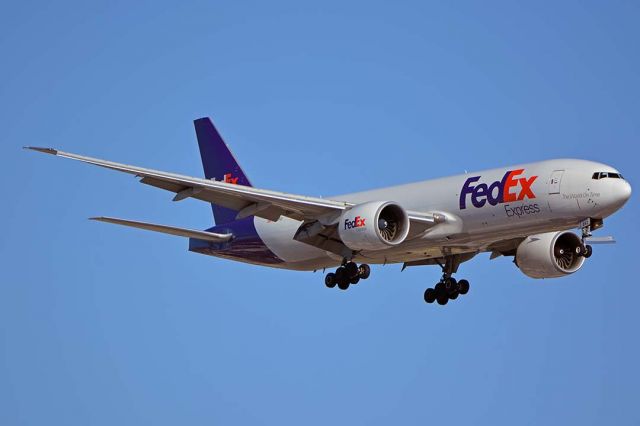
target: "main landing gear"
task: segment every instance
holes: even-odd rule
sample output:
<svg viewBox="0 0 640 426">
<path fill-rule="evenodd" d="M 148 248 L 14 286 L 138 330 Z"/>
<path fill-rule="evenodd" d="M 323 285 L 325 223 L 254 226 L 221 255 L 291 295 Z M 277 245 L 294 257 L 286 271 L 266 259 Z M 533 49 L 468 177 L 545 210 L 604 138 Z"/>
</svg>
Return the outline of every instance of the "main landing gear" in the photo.
<svg viewBox="0 0 640 426">
<path fill-rule="evenodd" d="M 428 288 L 424 293 L 424 299 L 426 303 L 432 303 L 436 300 L 439 305 L 446 305 L 448 301 L 457 299 L 459 295 L 463 295 L 467 294 L 470 288 L 469 282 L 465 279 L 458 281 L 451 275 L 456 272 L 461 262 L 461 258 L 457 255 L 449 255 L 444 258 L 445 264 L 437 263 L 442 267 L 443 275 L 439 282 L 432 288 Z"/>
<path fill-rule="evenodd" d="M 436 300 L 439 305 L 446 305 L 448 301 L 457 299 L 459 295 L 464 295 L 468 293 L 470 286 L 469 282 L 465 279 L 458 281 L 452 277 L 444 277 L 435 285 L 435 288 L 428 288 L 424 293 L 424 300 L 428 303 L 432 303 Z"/>
<path fill-rule="evenodd" d="M 350 285 L 355 285 L 362 279 L 367 279 L 370 274 L 370 267 L 366 264 L 362 264 L 359 266 L 353 262 L 346 262 L 336 270 L 335 273 L 328 273 L 325 277 L 325 285 L 330 288 L 337 286 L 342 290 L 347 290 Z"/>
</svg>

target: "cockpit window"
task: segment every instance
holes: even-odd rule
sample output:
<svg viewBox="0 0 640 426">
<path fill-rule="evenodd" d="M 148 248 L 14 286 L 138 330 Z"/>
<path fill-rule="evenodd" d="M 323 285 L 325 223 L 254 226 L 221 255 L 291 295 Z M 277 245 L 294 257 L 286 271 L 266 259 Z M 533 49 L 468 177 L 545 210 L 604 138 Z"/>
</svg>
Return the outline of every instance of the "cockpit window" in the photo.
<svg viewBox="0 0 640 426">
<path fill-rule="evenodd" d="M 605 178 L 608 178 L 623 179 L 622 175 L 618 173 L 610 172 L 596 172 L 592 175 L 592 179 L 597 180 Z"/>
</svg>

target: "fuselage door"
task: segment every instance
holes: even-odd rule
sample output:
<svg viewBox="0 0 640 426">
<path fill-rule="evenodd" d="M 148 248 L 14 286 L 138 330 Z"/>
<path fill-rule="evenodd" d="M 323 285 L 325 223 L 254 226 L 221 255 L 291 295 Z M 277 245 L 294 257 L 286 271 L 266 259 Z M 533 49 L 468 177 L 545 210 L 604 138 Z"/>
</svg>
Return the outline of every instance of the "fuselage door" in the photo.
<svg viewBox="0 0 640 426">
<path fill-rule="evenodd" d="M 560 186 L 564 170 L 555 170 L 554 172 L 553 170 L 549 183 L 549 194 L 559 194 L 560 192 Z"/>
</svg>

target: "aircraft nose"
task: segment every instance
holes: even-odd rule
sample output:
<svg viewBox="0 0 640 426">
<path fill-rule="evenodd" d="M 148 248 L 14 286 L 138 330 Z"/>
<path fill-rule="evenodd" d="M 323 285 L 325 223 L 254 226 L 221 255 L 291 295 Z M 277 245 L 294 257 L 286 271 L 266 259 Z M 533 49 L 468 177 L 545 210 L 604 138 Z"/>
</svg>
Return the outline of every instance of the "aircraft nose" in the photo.
<svg viewBox="0 0 640 426">
<path fill-rule="evenodd" d="M 624 181 L 623 197 L 625 202 L 629 199 L 632 193 L 631 185 L 626 181 Z"/>
<path fill-rule="evenodd" d="M 621 206 L 625 204 L 629 199 L 631 195 L 632 191 L 631 186 L 627 181 L 620 180 L 616 186 L 614 195 L 616 203 Z"/>
</svg>

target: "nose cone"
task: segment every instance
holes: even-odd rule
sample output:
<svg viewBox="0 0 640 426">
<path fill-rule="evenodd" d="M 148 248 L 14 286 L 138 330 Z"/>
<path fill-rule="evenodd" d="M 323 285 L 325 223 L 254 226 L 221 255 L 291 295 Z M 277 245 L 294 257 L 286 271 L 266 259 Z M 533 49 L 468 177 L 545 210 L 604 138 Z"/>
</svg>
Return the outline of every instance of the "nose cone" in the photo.
<svg viewBox="0 0 640 426">
<path fill-rule="evenodd" d="M 631 195 L 632 191 L 631 186 L 627 181 L 621 180 L 616 191 L 616 197 L 621 206 L 625 204 L 629 199 Z"/>
<path fill-rule="evenodd" d="M 616 180 L 614 185 L 611 185 L 608 197 L 610 201 L 609 203 L 610 207 L 616 210 L 620 209 L 629 199 L 631 195 L 632 190 L 630 185 L 627 181 L 623 180 Z"/>
</svg>

